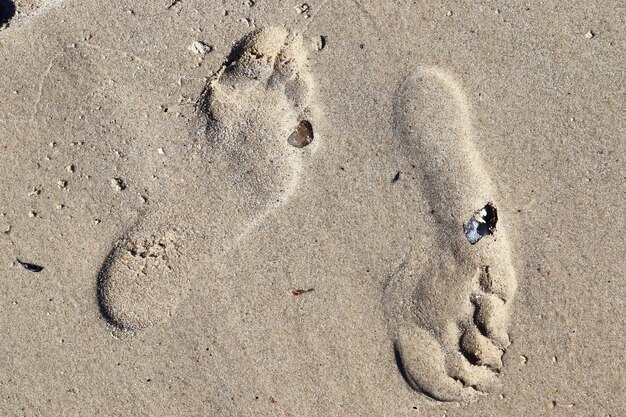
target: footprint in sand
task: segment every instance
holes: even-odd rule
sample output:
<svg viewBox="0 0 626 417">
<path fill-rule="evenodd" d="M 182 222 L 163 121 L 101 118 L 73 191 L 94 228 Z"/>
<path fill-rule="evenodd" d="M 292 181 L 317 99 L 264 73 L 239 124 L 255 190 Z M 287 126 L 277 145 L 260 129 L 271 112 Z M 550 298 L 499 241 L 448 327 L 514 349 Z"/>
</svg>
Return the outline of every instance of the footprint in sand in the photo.
<svg viewBox="0 0 626 417">
<path fill-rule="evenodd" d="M 513 296 L 516 290 L 516 280 L 505 230 L 506 214 L 500 212 L 495 186 L 488 175 L 480 155 L 474 147 L 469 105 L 459 85 L 450 74 L 435 68 L 420 68 L 402 81 L 393 100 L 394 135 L 399 159 L 408 171 L 412 165 L 419 171 L 419 191 L 431 209 L 420 219 L 424 227 L 419 236 L 420 245 L 428 251 L 428 259 L 415 260 L 419 253 L 409 254 L 385 285 L 385 304 L 398 367 L 405 380 L 413 388 L 439 401 L 468 401 L 498 386 L 498 376 L 502 367 L 502 357 L 509 343 L 507 328 Z"/>
<path fill-rule="evenodd" d="M 191 186 L 203 189 L 214 188 L 203 209 L 208 219 L 195 223 L 195 214 L 184 202 L 163 207 L 148 214 L 123 238 L 114 244 L 101 269 L 98 278 L 98 300 L 102 315 L 111 324 L 123 330 L 139 330 L 162 322 L 174 314 L 178 305 L 194 286 L 191 278 L 202 260 L 210 260 L 211 255 L 230 248 L 277 206 L 285 202 L 297 187 L 305 160 L 310 157 L 318 142 L 313 129 L 316 118 L 312 104 L 312 80 L 307 66 L 308 44 L 302 36 L 280 28 L 267 28 L 252 32 L 237 44 L 220 71 L 210 79 L 198 102 L 199 142 L 194 144 L 192 157 L 206 162 L 206 178 L 193 178 Z M 206 229 L 199 233 L 198 228 Z"/>
</svg>

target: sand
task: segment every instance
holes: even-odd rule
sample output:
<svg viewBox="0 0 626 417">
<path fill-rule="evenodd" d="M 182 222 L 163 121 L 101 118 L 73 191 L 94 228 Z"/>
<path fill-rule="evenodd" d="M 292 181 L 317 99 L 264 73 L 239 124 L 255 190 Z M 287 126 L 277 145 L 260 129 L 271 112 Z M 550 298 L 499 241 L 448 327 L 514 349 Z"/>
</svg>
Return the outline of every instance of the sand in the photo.
<svg viewBox="0 0 626 417">
<path fill-rule="evenodd" d="M 435 4 L 431 2 L 325 1 L 126 1 L 0 1 L 0 143 L 2 147 L 0 194 L 0 415 L 433 416 L 626 415 L 625 273 L 624 158 L 626 9 L 621 2 Z"/>
</svg>

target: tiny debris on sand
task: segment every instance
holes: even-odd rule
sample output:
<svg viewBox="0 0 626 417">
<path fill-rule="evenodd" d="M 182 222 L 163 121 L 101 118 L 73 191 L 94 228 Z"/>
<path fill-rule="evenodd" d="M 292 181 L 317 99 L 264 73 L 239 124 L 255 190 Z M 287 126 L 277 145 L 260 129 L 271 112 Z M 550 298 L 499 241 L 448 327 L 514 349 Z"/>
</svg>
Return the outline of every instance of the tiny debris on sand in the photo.
<svg viewBox="0 0 626 417">
<path fill-rule="evenodd" d="M 123 179 L 119 178 L 112 178 L 110 181 L 111 187 L 116 191 L 122 191 L 126 189 L 126 184 Z"/>
<path fill-rule="evenodd" d="M 292 290 L 292 295 L 297 296 L 310 292 L 314 291 L 314 288 L 311 288 L 307 289 L 302 289 Z"/>
<path fill-rule="evenodd" d="M 205 55 L 211 52 L 212 51 L 212 47 L 203 41 L 196 40 L 194 41 L 193 41 L 189 48 L 189 50 L 196 54 L 201 55 Z"/>
<path fill-rule="evenodd" d="M 302 4 L 295 6 L 296 11 L 301 14 L 308 12 L 310 10 L 310 6 L 306 3 L 302 3 Z"/>
<path fill-rule="evenodd" d="M 29 271 L 34 272 L 41 272 L 44 268 L 44 267 L 31 263 L 21 261 L 20 259 L 16 258 L 17 262 L 23 267 Z"/>
</svg>

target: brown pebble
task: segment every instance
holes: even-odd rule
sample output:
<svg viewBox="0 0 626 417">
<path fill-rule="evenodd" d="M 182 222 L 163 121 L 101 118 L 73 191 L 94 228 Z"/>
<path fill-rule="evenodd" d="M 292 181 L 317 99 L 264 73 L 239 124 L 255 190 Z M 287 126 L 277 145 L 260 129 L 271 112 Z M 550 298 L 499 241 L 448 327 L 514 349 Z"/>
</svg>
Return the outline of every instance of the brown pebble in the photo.
<svg viewBox="0 0 626 417">
<path fill-rule="evenodd" d="M 288 139 L 288 143 L 293 146 L 297 148 L 302 148 L 310 144 L 314 140 L 313 128 L 310 122 L 306 120 L 302 120 L 291 134 Z"/>
</svg>

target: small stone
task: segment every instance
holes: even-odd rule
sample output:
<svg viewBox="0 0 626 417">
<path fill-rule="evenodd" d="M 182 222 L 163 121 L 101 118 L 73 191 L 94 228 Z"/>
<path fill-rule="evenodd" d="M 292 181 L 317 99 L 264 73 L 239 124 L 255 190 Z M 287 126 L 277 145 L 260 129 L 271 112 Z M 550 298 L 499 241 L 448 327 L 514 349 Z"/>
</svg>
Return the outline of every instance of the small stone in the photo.
<svg viewBox="0 0 626 417">
<path fill-rule="evenodd" d="M 37 213 L 33 211 L 31 211 L 28 213 L 28 217 L 33 218 L 35 218 L 37 215 Z"/>
<path fill-rule="evenodd" d="M 452 16 L 453 14 L 454 13 L 450 10 L 449 10 L 446 15 L 448 16 Z"/>
<path fill-rule="evenodd" d="M 318 51 L 320 51 L 325 47 L 326 43 L 326 37 L 324 36 L 319 36 L 316 41 L 316 42 L 315 46 Z"/>
<path fill-rule="evenodd" d="M 195 40 L 197 41 L 193 41 L 189 48 L 193 53 L 201 55 L 205 55 L 211 52 L 212 51 L 212 47 L 205 43 L 206 42 Z"/>
<path fill-rule="evenodd" d="M 32 189 L 28 194 L 28 196 L 36 196 L 40 194 L 41 193 L 41 189 L 40 188 L 32 187 Z"/>
<path fill-rule="evenodd" d="M 158 148 L 158 152 L 160 155 L 164 155 L 165 153 L 163 148 Z"/>
<path fill-rule="evenodd" d="M 101 223 L 101 219 L 95 219 L 94 222 L 97 226 L 99 224 Z"/>
<path fill-rule="evenodd" d="M 67 166 L 66 169 L 69 173 L 74 173 L 75 171 L 75 165 L 71 164 Z"/>
<path fill-rule="evenodd" d="M 585 35 L 586 38 L 589 39 L 593 38 L 595 35 L 590 29 Z"/>
<path fill-rule="evenodd" d="M 309 11 L 310 10 L 310 6 L 306 3 L 303 3 L 295 7 L 296 11 L 301 14 Z"/>
<path fill-rule="evenodd" d="M 57 183 L 58 187 L 61 188 L 66 188 L 67 184 L 67 181 L 61 180 L 60 179 Z"/>
<path fill-rule="evenodd" d="M 122 191 L 126 189 L 126 185 L 122 178 L 112 178 L 110 181 L 111 187 L 115 190 L 119 192 L 120 191 Z"/>
<path fill-rule="evenodd" d="M 56 142 L 50 142 L 49 144 L 49 148 L 50 147 L 52 148 L 56 146 Z"/>
</svg>

